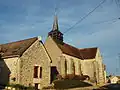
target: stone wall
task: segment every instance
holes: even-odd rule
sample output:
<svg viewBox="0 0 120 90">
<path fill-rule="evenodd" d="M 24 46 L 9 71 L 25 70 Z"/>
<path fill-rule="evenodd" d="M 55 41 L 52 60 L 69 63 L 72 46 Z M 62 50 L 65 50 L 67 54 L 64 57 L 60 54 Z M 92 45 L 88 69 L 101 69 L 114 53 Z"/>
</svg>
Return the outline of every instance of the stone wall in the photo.
<svg viewBox="0 0 120 90">
<path fill-rule="evenodd" d="M 81 63 L 80 62 L 81 60 L 75 57 L 69 55 L 63 54 L 63 55 L 65 58 L 67 62 L 67 74 L 71 74 L 75 73 L 75 75 L 81 75 L 82 74 L 81 69 Z M 74 71 L 73 68 L 73 64 L 74 66 Z"/>
<path fill-rule="evenodd" d="M 96 72 L 95 59 L 84 59 L 86 60 L 81 60 L 81 64 L 82 68 L 81 66 L 82 72 L 83 75 L 88 75 L 93 83 L 94 81 L 95 83 L 96 77 Z"/>
<path fill-rule="evenodd" d="M 34 44 L 30 46 L 23 54 L 20 58 L 21 62 L 20 63 L 20 84 L 27 86 L 32 85 L 34 85 L 34 83 L 38 83 L 39 84 L 39 88 L 41 88 L 45 86 L 48 86 L 50 83 L 50 60 L 48 56 L 42 43 L 42 41 L 41 43 L 38 39 L 37 41 L 33 43 Z M 37 65 L 42 67 L 42 78 L 38 77 L 36 81 L 34 79 L 36 78 L 33 78 L 34 70 L 34 66 Z"/>
<path fill-rule="evenodd" d="M 104 73 L 103 61 L 102 57 L 100 53 L 100 50 L 98 48 L 96 56 L 95 60 L 96 58 L 96 62 L 97 66 L 96 64 L 97 70 L 96 72 L 98 72 L 97 77 L 97 82 L 100 84 L 104 84 L 105 82 L 105 77 L 106 77 Z"/>
</svg>

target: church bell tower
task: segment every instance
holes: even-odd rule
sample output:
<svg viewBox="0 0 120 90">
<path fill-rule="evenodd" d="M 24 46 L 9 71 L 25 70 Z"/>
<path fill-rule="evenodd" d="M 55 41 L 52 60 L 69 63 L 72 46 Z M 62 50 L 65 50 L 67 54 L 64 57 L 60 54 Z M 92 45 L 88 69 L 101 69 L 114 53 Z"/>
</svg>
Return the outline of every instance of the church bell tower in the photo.
<svg viewBox="0 0 120 90">
<path fill-rule="evenodd" d="M 59 30 L 58 24 L 58 20 L 57 15 L 55 15 L 54 20 L 53 26 L 52 29 L 48 34 L 48 36 L 51 36 L 56 43 L 62 44 L 63 42 L 63 35 Z"/>
</svg>

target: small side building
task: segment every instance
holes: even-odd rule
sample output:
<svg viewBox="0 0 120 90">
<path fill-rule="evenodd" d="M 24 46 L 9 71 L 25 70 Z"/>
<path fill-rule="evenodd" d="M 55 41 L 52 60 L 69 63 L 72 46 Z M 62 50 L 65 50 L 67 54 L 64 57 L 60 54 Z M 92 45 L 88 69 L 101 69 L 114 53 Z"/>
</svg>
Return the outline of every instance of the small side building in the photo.
<svg viewBox="0 0 120 90">
<path fill-rule="evenodd" d="M 120 77 L 118 76 L 111 76 L 110 79 L 110 83 L 118 83 L 119 80 L 120 82 Z"/>
<path fill-rule="evenodd" d="M 41 38 L 33 37 L 35 38 L 31 38 L 23 40 L 22 40 L 15 42 L 5 44 L 1 44 L 0 47 L 0 53 L 1 57 L 0 62 L 0 84 L 5 85 L 9 83 L 10 84 L 18 84 L 26 86 L 35 86 L 37 88 L 41 88 L 50 84 L 50 62 L 51 62 L 49 57 L 44 47 L 44 45 L 40 39 Z"/>
</svg>

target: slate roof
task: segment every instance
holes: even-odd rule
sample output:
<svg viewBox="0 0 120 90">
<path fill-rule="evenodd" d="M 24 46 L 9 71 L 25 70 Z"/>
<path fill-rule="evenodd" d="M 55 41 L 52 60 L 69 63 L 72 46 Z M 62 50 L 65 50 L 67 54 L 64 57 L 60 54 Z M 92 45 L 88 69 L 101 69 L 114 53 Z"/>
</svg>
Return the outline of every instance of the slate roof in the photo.
<svg viewBox="0 0 120 90">
<path fill-rule="evenodd" d="M 23 40 L 18 41 L 5 44 L 0 44 L 0 53 L 2 58 L 12 57 L 17 56 L 21 56 L 22 55 L 25 50 L 26 52 L 26 48 L 27 50 L 37 39 L 37 37 L 33 37 L 35 38 L 31 38 Z"/>
<path fill-rule="evenodd" d="M 89 48 L 87 48 L 79 49 L 75 47 L 65 43 L 61 44 L 58 44 L 58 46 L 61 50 L 62 52 L 68 55 L 76 57 L 83 60 L 86 59 L 91 59 L 95 58 L 97 50 L 97 47 Z"/>
</svg>

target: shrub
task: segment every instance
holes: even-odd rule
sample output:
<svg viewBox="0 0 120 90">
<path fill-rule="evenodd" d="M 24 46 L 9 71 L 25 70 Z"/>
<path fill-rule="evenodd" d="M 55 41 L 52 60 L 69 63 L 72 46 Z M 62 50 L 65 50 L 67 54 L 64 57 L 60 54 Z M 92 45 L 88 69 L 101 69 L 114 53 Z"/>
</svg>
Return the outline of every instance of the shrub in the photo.
<svg viewBox="0 0 120 90">
<path fill-rule="evenodd" d="M 70 79 L 70 80 L 74 78 L 75 75 L 73 74 L 67 74 L 64 79 Z"/>
<path fill-rule="evenodd" d="M 56 79 L 61 80 L 63 79 L 62 75 L 59 75 L 59 73 L 56 77 Z"/>
<path fill-rule="evenodd" d="M 81 75 L 83 76 L 79 75 L 69 74 L 67 74 L 64 79 L 67 80 L 90 80 L 90 77 L 87 75 Z"/>
<path fill-rule="evenodd" d="M 42 89 L 54 89 L 54 86 L 45 86 L 47 87 L 43 87 Z"/>
</svg>

